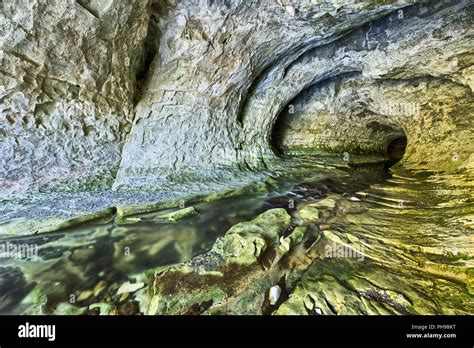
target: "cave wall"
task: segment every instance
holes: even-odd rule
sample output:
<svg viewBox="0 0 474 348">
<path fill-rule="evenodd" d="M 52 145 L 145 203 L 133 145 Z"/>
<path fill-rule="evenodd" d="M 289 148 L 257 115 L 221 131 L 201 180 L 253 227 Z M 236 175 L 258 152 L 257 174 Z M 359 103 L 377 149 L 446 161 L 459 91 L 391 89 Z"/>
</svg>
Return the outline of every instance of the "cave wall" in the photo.
<svg viewBox="0 0 474 348">
<path fill-rule="evenodd" d="M 321 118 L 308 127 L 317 133 L 315 127 L 321 127 L 314 140 L 322 148 L 343 151 L 349 150 L 375 152 L 382 150 L 384 140 L 371 137 L 374 133 L 356 132 L 361 125 L 357 122 L 359 115 L 383 124 L 395 122 L 391 116 L 404 113 L 406 117 L 416 114 L 420 108 L 430 109 L 430 99 L 446 96 L 444 108 L 458 108 L 458 113 L 439 110 L 445 116 L 437 115 L 435 106 L 427 125 L 423 117 L 412 117 L 408 127 L 419 129 L 412 137 L 408 151 L 414 151 L 410 146 L 417 144 L 421 153 L 426 149 L 432 156 L 423 159 L 427 167 L 437 168 L 440 161 L 431 148 L 438 148 L 438 152 L 443 151 L 442 157 L 446 157 L 448 153 L 472 153 L 472 147 L 468 146 L 470 137 L 456 144 L 455 148 L 443 148 L 443 131 L 435 127 L 441 124 L 434 120 L 440 117 L 455 117 L 447 123 L 458 124 L 456 133 L 460 139 L 470 132 L 473 81 L 472 28 L 473 8 L 465 3 L 432 2 L 425 6 L 417 5 L 392 14 L 359 29 L 335 42 L 310 51 L 295 61 L 281 74 L 270 71 L 249 99 L 243 114 L 244 126 L 246 130 L 245 148 L 249 158 L 260 157 L 271 152 L 267 144 L 272 144 L 271 135 L 278 117 L 291 111 L 297 112 L 302 103 L 306 105 L 305 96 L 310 90 L 334 94 L 340 83 L 331 88 L 325 87 L 328 81 L 341 79 L 350 74 L 360 75 L 366 83 L 379 82 L 400 82 L 398 90 L 387 99 L 377 97 L 374 93 L 368 93 L 380 104 L 372 111 L 367 105 L 375 106 L 367 95 L 358 90 L 364 83 L 354 84 L 352 88 L 333 96 L 321 97 L 321 102 L 325 104 L 318 107 L 333 114 L 339 113 L 342 117 L 324 124 L 324 115 L 314 115 Z M 417 96 L 400 90 L 420 78 L 437 81 L 424 90 L 417 90 Z M 362 134 L 366 140 L 374 140 L 373 145 L 355 138 Z M 423 136 L 426 141 L 416 141 L 416 136 Z M 347 137 L 349 139 L 336 139 L 331 135 Z M 454 84 L 460 86 L 451 91 L 449 87 Z M 403 129 L 403 123 L 394 123 Z M 425 139 L 429 132 L 430 141 Z M 353 122 L 343 123 L 352 118 Z M 259 153 L 255 148 L 264 150 Z M 467 155 L 462 159 L 469 160 Z"/>
<path fill-rule="evenodd" d="M 115 189 L 146 185 L 151 188 L 161 184 L 164 176 L 171 171 L 212 170 L 216 167 L 245 162 L 244 145 L 248 130 L 240 118 L 242 110 L 258 80 L 269 69 L 283 69 L 307 51 L 336 39 L 348 31 L 406 5 L 390 1 L 378 4 L 371 1 L 326 3 L 310 1 L 285 1 L 238 1 L 212 2 L 181 1 L 175 5 L 169 2 L 159 7 L 160 19 L 159 24 L 162 35 L 158 52 L 141 99 L 137 106 L 135 120 L 123 152 L 121 165 L 114 185 Z M 248 151 L 256 155 L 262 145 L 256 144 Z M 267 88 L 259 85 L 258 90 Z M 269 132 L 264 129 L 254 131 Z"/>
<path fill-rule="evenodd" d="M 360 74 L 345 74 L 325 81 L 302 91 L 278 117 L 275 123 L 272 136 L 272 144 L 279 153 L 296 155 L 301 154 L 321 155 L 338 153 L 365 154 L 385 155 L 388 143 L 395 138 L 405 135 L 403 129 L 392 116 L 393 111 L 398 112 L 395 106 L 406 105 L 407 116 L 415 114 L 408 107 L 416 108 L 405 100 L 401 99 L 405 104 L 393 104 L 393 110 L 389 109 L 380 114 L 375 113 L 369 109 L 368 103 L 374 103 L 373 95 L 359 89 L 365 85 Z M 391 107 L 390 102 L 382 106 Z M 373 80 L 368 80 L 366 84 Z"/>
<path fill-rule="evenodd" d="M 403 160 L 406 165 L 421 167 L 430 166 L 439 170 L 448 170 L 470 160 L 474 139 L 471 116 L 472 100 L 472 92 L 469 87 L 445 79 L 430 77 L 419 77 L 406 80 L 400 79 L 371 79 L 358 76 L 343 77 L 320 84 L 299 95 L 290 111 L 286 109 L 277 122 L 273 140 L 281 146 L 281 152 L 294 154 L 307 153 L 321 156 L 325 153 L 372 154 L 384 155 L 390 142 L 399 136 L 406 136 L 408 140 L 408 148 Z"/>
<path fill-rule="evenodd" d="M 136 87 L 135 81 L 137 72 L 142 63 L 142 44 L 147 33 L 149 14 L 147 1 L 109 0 L 93 1 L 79 0 L 24 1 L 6 0 L 1 2 L 0 23 L 0 190 L 2 194 L 30 189 L 41 189 L 49 186 L 69 190 L 111 184 L 120 161 L 122 144 L 131 127 L 131 122 L 134 112 L 133 100 Z"/>
<path fill-rule="evenodd" d="M 358 119 L 373 121 L 372 126 L 390 126 L 396 134 L 410 128 L 408 153 L 416 161 L 428 146 L 451 146 L 439 158 L 458 153 L 466 168 L 472 166 L 469 149 L 473 79 L 472 56 L 473 6 L 467 1 L 435 1 L 419 4 L 415 1 L 351 1 L 269 0 L 253 1 L 169 0 L 131 1 L 119 0 L 19 1 L 8 0 L 1 3 L 0 20 L 2 68 L 0 72 L 0 186 L 3 192 L 48 188 L 69 190 L 107 188 L 113 184 L 114 189 L 159 188 L 171 173 L 196 173 L 195 178 L 218 167 L 238 165 L 250 169 L 265 169 L 266 161 L 275 159 L 272 143 L 275 124 L 284 119 L 289 107 L 296 108 L 306 125 L 285 138 L 282 145 L 290 148 L 298 137 L 304 146 L 315 145 L 337 151 L 351 149 L 363 152 L 381 152 L 387 139 L 386 133 L 366 133 Z M 422 116 L 411 122 L 400 121 L 403 115 L 378 109 L 369 99 L 383 101 L 377 92 L 397 103 L 413 102 L 422 106 Z M 427 151 L 426 166 L 437 167 L 441 162 L 434 151 Z M 328 126 L 328 118 L 336 118 L 337 129 Z M 349 137 L 343 141 L 334 140 L 333 134 Z M 323 105 L 311 111 L 318 98 Z M 420 87 L 412 87 L 418 79 L 424 79 Z M 347 131 L 361 128 L 356 137 Z M 416 94 L 402 93 L 404 87 Z"/>
<path fill-rule="evenodd" d="M 236 163 L 255 169 L 266 168 L 262 159 L 275 157 L 272 142 L 273 127 L 278 117 L 300 93 L 329 79 L 351 73 L 360 74 L 366 80 L 401 80 L 400 89 L 411 80 L 423 77 L 443 80 L 467 88 L 467 92 L 453 91 L 452 102 L 461 94 L 462 109 L 453 124 L 469 126 L 472 86 L 472 8 L 466 1 L 431 2 L 426 5 L 388 4 L 361 3 L 351 6 L 330 4 L 287 2 L 276 5 L 261 1 L 253 4 L 233 2 L 196 9 L 189 3 L 183 2 L 169 9 L 163 23 L 163 36 L 156 65 L 142 100 L 138 104 L 135 122 L 125 148 L 115 187 L 129 186 L 139 181 L 153 184 L 157 175 L 172 170 L 194 170 Z M 420 101 L 407 93 L 401 93 L 390 102 L 399 105 L 419 105 L 441 93 L 450 92 L 443 83 L 444 92 L 437 91 L 438 84 L 430 84 L 430 90 L 420 91 Z M 410 145 L 421 145 L 431 148 L 443 145 L 437 128 L 431 128 L 428 136 L 420 130 L 412 135 Z M 435 167 L 450 154 L 463 154 L 461 160 L 468 160 L 468 150 L 458 147 L 469 138 L 456 142 L 445 142 L 456 147 L 440 156 L 430 151 L 430 158 L 422 158 L 427 167 Z M 376 144 L 356 145 L 356 151 L 378 152 L 385 146 L 386 137 L 381 137 Z M 412 126 L 418 129 L 426 129 L 422 116 Z M 356 93 L 350 93 L 354 104 L 364 104 Z M 406 125 L 391 120 L 398 133 Z M 349 127 L 341 125 L 340 133 L 353 138 L 347 131 Z M 387 118 L 373 120 L 383 126 Z M 170 25 L 170 17 L 177 18 L 176 25 Z M 470 130 L 456 133 L 463 138 Z M 414 139 L 417 135 L 424 136 L 424 141 Z M 353 106 L 346 106 L 348 112 L 352 112 Z M 444 118 L 455 115 L 444 112 Z M 335 149 L 335 145 L 323 145 Z M 434 121 L 433 127 L 441 124 Z"/>
</svg>

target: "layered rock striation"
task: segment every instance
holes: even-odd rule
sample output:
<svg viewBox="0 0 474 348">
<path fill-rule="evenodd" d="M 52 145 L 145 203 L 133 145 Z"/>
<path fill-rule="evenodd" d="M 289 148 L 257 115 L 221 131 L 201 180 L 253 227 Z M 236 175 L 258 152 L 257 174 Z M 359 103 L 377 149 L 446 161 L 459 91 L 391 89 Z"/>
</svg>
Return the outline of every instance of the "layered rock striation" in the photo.
<svg viewBox="0 0 474 348">
<path fill-rule="evenodd" d="M 0 153 L 0 183 L 4 193 L 36 189 L 86 190 L 107 189 L 157 190 L 169 181 L 179 181 L 180 174 L 192 180 L 225 168 L 260 170 L 266 168 L 281 153 L 311 152 L 320 155 L 326 152 L 384 155 L 391 141 L 404 137 L 408 139 L 406 163 L 431 169 L 448 170 L 473 167 L 471 122 L 472 88 L 473 5 L 466 1 L 429 2 L 425 3 L 389 1 L 329 2 L 284 0 L 250 2 L 242 1 L 70 1 L 66 2 L 36 1 L 19 4 L 3 1 L 1 15 L 2 41 Z"/>
</svg>

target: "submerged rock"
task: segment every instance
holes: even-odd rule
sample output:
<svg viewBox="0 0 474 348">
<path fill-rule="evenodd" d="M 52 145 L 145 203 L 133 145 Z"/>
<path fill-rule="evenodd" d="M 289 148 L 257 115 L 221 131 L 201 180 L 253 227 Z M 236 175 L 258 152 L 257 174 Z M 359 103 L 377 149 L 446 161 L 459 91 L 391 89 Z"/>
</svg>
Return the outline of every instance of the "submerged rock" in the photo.
<svg viewBox="0 0 474 348">
<path fill-rule="evenodd" d="M 297 245 L 303 241 L 307 231 L 307 227 L 305 226 L 297 226 L 288 236 L 284 237 L 284 236 L 280 237 L 280 245 L 278 246 L 278 250 L 283 254 L 289 251 L 295 247 Z"/>
<path fill-rule="evenodd" d="M 119 315 L 134 315 L 139 313 L 139 305 L 137 301 L 131 301 L 123 303 L 119 306 L 117 311 Z"/>
<path fill-rule="evenodd" d="M 308 205 L 311 207 L 320 208 L 333 209 L 336 207 L 337 201 L 339 197 L 334 195 L 331 195 L 317 202 L 311 203 Z"/>
<path fill-rule="evenodd" d="M 59 303 L 54 312 L 55 315 L 80 315 L 84 314 L 87 310 L 87 307 L 78 307 L 73 305 L 69 303 Z"/>
<path fill-rule="evenodd" d="M 289 298 L 276 310 L 274 314 L 315 314 L 315 311 L 328 314 L 467 314 L 473 311 L 471 271 L 468 260 L 472 258 L 472 243 L 466 243 L 465 236 L 470 232 L 460 220 L 446 220 L 446 216 L 459 214 L 454 211 L 444 210 L 442 216 L 438 207 L 434 213 L 431 207 L 439 201 L 446 202 L 445 194 L 438 195 L 439 189 L 452 184 L 444 180 L 435 182 L 433 178 L 413 181 L 409 176 L 406 180 L 375 185 L 366 190 L 368 197 L 372 197 L 371 203 L 354 201 L 341 202 L 336 212 L 337 219 L 332 218 L 331 230 L 326 229 L 321 232 L 321 238 L 315 247 L 317 258 L 305 271 L 294 287 Z M 388 200 L 399 200 L 401 196 L 407 201 L 416 202 L 410 209 L 400 210 L 397 205 L 380 204 Z M 458 204 L 457 209 L 471 211 L 465 206 L 461 208 Z M 359 207 L 347 209 L 346 204 Z M 352 211 L 348 214 L 342 214 L 342 210 Z"/>
<path fill-rule="evenodd" d="M 33 219 L 25 219 L 23 218 L 11 220 L 0 224 L 0 235 L 15 236 L 32 234 L 51 233 L 79 226 L 86 223 L 97 220 L 104 222 L 111 220 L 115 212 L 115 208 L 106 208 L 101 210 L 84 213 L 77 217 L 69 219 L 66 219 L 58 217 L 53 217 Z"/>
<path fill-rule="evenodd" d="M 196 314 L 204 312 L 212 307 L 224 305 L 238 294 L 244 293 L 247 288 L 259 284 L 263 287 L 267 286 L 265 271 L 262 267 L 262 263 L 274 261 L 280 232 L 292 221 L 285 209 L 271 209 L 248 222 L 244 222 L 234 226 L 222 237 L 217 240 L 209 252 L 193 259 L 188 262 L 157 271 L 150 274 L 150 282 L 152 286 L 152 296 L 148 312 L 150 314 Z"/>
<path fill-rule="evenodd" d="M 308 222 L 313 223 L 317 222 L 319 219 L 319 210 L 316 208 L 309 206 L 303 206 L 300 208 L 299 206 L 298 211 L 299 217 Z"/>
<path fill-rule="evenodd" d="M 139 282 L 135 283 L 126 282 L 122 284 L 117 291 L 117 295 L 121 295 L 121 294 L 134 292 L 144 287 L 144 283 L 143 282 Z"/>
<path fill-rule="evenodd" d="M 112 304 L 108 303 L 101 302 L 99 303 L 95 303 L 90 305 L 89 307 L 89 311 L 93 312 L 98 311 L 98 313 L 96 314 L 103 315 L 109 315 L 115 308 Z"/>
<path fill-rule="evenodd" d="M 0 283 L 3 285 L 0 289 L 0 312 L 2 312 L 7 308 L 19 302 L 27 295 L 28 291 L 28 287 L 23 273 L 20 268 L 16 267 L 0 267 Z"/>
<path fill-rule="evenodd" d="M 198 214 L 197 210 L 193 207 L 187 207 L 173 212 L 161 215 L 156 216 L 155 219 L 160 220 L 166 220 L 175 221 L 192 216 L 196 215 Z"/>
<path fill-rule="evenodd" d="M 121 216 L 117 216 L 115 219 L 115 223 L 118 225 L 129 225 L 138 223 L 143 221 L 143 219 L 142 218 L 134 217 L 130 217 L 126 218 Z"/>
</svg>

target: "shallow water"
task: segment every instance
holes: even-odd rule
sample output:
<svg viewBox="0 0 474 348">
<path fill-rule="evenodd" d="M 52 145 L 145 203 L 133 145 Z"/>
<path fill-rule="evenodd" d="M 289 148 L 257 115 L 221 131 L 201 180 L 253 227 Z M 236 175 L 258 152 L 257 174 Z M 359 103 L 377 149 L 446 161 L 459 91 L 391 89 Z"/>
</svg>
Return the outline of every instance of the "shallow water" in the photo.
<svg viewBox="0 0 474 348">
<path fill-rule="evenodd" d="M 313 263 L 306 275 L 307 280 L 299 285 L 305 285 L 308 292 L 314 289 L 313 297 L 323 297 L 331 306 L 324 308 L 323 312 L 342 314 L 384 313 L 417 314 L 474 314 L 474 217 L 473 182 L 471 177 L 463 175 L 449 176 L 426 172 L 412 172 L 397 166 L 389 179 L 371 185 L 355 195 L 362 201 L 341 201 L 335 215 L 329 219 L 327 228 L 335 238 L 351 246 L 352 250 L 360 252 L 361 260 L 353 257 L 327 258 Z M 290 302 L 297 308 L 303 300 L 296 295 Z M 320 292 L 323 287 L 331 288 L 331 294 Z"/>
<path fill-rule="evenodd" d="M 140 215 L 145 221 L 121 226 L 114 220 L 101 223 L 91 223 L 59 232 L 27 237 L 2 239 L 1 243 L 25 243 L 38 246 L 38 259 L 0 259 L 0 314 L 38 313 L 65 313 L 57 308 L 58 304 L 72 302 L 78 306 L 86 306 L 92 303 L 114 301 L 112 295 L 122 283 L 130 279 L 141 281 L 146 270 L 187 260 L 210 249 L 214 241 L 233 225 L 251 219 L 266 210 L 275 207 L 283 207 L 292 212 L 300 204 L 315 201 L 334 193 L 347 198 L 347 204 L 340 206 L 330 222 L 331 228 L 342 235 L 352 235 L 364 250 L 368 260 L 355 268 L 351 259 L 345 268 L 346 260 L 332 260 L 315 265 L 321 273 L 332 273 L 327 269 L 332 267 L 334 277 L 343 278 L 349 273 L 359 272 L 359 277 L 385 269 L 404 279 L 399 290 L 407 298 L 429 313 L 474 313 L 472 287 L 468 290 L 473 273 L 474 245 L 473 235 L 474 207 L 472 181 L 461 176 L 449 178 L 426 172 L 409 172 L 400 167 L 391 174 L 386 172 L 383 165 L 348 168 L 326 165 L 307 159 L 291 163 L 267 181 L 268 193 L 235 197 L 209 203 L 194 204 L 199 214 L 176 222 L 150 220 L 164 211 Z M 381 288 L 388 288 L 386 277 L 380 276 Z M 428 292 L 417 287 L 428 284 L 433 288 Z M 360 201 L 351 201 L 349 197 L 359 197 Z M 332 266 L 334 261 L 340 261 L 337 267 Z"/>
</svg>

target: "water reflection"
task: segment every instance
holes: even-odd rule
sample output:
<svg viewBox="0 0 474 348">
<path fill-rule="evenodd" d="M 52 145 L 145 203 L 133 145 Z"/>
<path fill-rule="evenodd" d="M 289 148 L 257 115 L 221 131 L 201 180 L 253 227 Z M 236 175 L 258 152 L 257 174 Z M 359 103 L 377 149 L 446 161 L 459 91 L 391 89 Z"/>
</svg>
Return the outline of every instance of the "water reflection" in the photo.
<svg viewBox="0 0 474 348">
<path fill-rule="evenodd" d="M 173 223 L 166 221 L 151 221 L 155 213 L 141 215 L 142 221 L 129 224 L 119 224 L 114 220 L 102 224 L 92 223 L 55 233 L 2 240 L 14 243 L 30 243 L 38 246 L 38 260 L 0 259 L 0 313 L 5 314 L 31 313 L 37 309 L 42 313 L 58 313 L 58 305 L 71 302 L 83 306 L 99 302 L 105 305 L 114 300 L 112 296 L 123 282 L 136 278 L 139 282 L 142 273 L 146 270 L 187 260 L 210 249 L 214 241 L 233 225 L 251 219 L 269 208 L 282 207 L 291 212 L 297 205 L 319 200 L 329 194 L 338 194 L 348 198 L 354 196 L 361 197 L 350 204 L 362 209 L 363 213 L 351 213 L 351 209 L 341 209 L 331 222 L 340 233 L 355 236 L 372 254 L 381 259 L 397 274 L 401 261 L 409 263 L 414 270 L 422 264 L 430 273 L 430 277 L 446 277 L 462 283 L 467 270 L 472 269 L 473 240 L 472 235 L 473 207 L 471 180 L 456 177 L 457 182 L 425 172 L 417 173 L 403 171 L 400 167 L 394 170 L 395 176 L 387 172 L 385 163 L 347 168 L 325 165 L 310 159 L 302 159 L 279 172 L 267 181 L 269 194 L 239 196 L 210 203 L 201 203 L 194 206 L 200 214 Z M 460 300 L 455 303 L 443 300 L 443 292 L 450 286 L 445 285 L 432 295 L 436 304 L 466 309 L 465 294 L 454 290 L 446 293 L 457 293 Z M 139 307 L 126 299 L 119 299 L 136 313 Z M 421 275 L 414 271 L 401 273 L 416 280 Z"/>
</svg>

